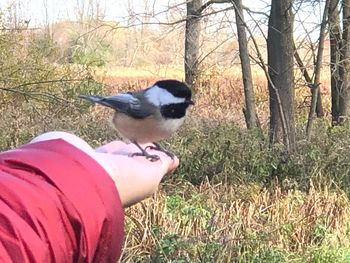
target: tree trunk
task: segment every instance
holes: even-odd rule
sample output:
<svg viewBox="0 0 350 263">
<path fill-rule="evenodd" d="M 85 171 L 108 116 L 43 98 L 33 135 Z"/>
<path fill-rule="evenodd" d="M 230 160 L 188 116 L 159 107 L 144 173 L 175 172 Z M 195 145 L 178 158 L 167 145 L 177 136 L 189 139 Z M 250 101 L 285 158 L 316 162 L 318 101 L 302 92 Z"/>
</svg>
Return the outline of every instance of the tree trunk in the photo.
<svg viewBox="0 0 350 263">
<path fill-rule="evenodd" d="M 322 95 L 321 93 L 319 88 L 317 97 L 316 110 L 316 115 L 319 119 L 320 118 L 324 117 L 324 112 L 322 102 Z"/>
<path fill-rule="evenodd" d="M 201 14 L 202 0 L 191 0 L 193 1 L 188 1 L 186 5 L 187 9 L 186 21 L 185 42 L 185 80 L 188 85 L 192 86 L 196 79 L 198 75 L 198 68 L 199 50 L 199 46 L 200 48 L 199 42 L 201 27 Z"/>
<path fill-rule="evenodd" d="M 338 5 L 340 0 L 330 0 L 329 13 L 328 12 L 329 20 L 329 24 L 330 46 L 330 58 L 331 84 L 331 88 L 332 106 L 331 104 L 332 124 L 334 125 L 339 124 L 339 115 L 340 117 L 339 108 L 340 88 L 341 84 L 340 75 L 340 58 L 341 38 L 342 40 L 340 26 L 339 10 Z"/>
<path fill-rule="evenodd" d="M 311 138 L 311 133 L 314 116 L 315 111 L 316 113 L 317 98 L 318 100 L 320 82 L 321 70 L 325 38 L 326 32 L 326 27 L 327 23 L 328 15 L 329 4 L 330 0 L 326 0 L 325 7 L 321 24 L 320 31 L 319 43 L 318 47 L 317 54 L 315 69 L 315 76 L 311 91 L 312 91 L 312 97 L 310 109 L 307 123 L 306 130 L 307 139 L 310 140 Z"/>
<path fill-rule="evenodd" d="M 292 6 L 293 0 L 272 0 L 268 26 L 268 38 L 267 42 L 268 54 L 268 64 L 269 68 L 268 72 L 270 77 L 269 86 L 270 121 L 269 138 L 271 143 L 278 141 L 280 131 L 282 125 L 283 139 L 284 143 L 288 151 L 293 151 L 295 147 L 295 133 L 294 110 L 294 83 L 293 60 L 293 23 L 294 17 L 292 11 Z"/>
<path fill-rule="evenodd" d="M 339 103 L 339 122 L 342 123 L 347 122 L 348 124 L 348 120 L 350 113 L 349 103 L 350 95 L 350 37 L 350 0 L 342 0 L 343 16 L 343 29 L 341 51 L 341 80 L 342 82 L 340 90 Z"/>
<path fill-rule="evenodd" d="M 312 83 L 313 83 L 312 79 L 309 74 L 296 48 L 295 43 L 293 43 L 294 55 L 294 57 L 298 65 L 299 69 L 300 69 L 309 88 L 312 88 Z M 322 103 L 321 94 L 319 90 L 318 93 L 316 107 L 316 114 L 318 118 L 324 117 L 324 112 Z"/>
<path fill-rule="evenodd" d="M 246 35 L 244 19 L 243 13 L 242 0 L 235 0 L 235 13 L 237 29 L 239 48 L 239 53 L 241 64 L 243 81 L 245 98 L 245 107 L 244 112 L 246 124 L 248 129 L 256 127 L 257 123 L 254 92 L 253 88 L 253 84 L 249 54 L 248 47 L 248 43 Z"/>
</svg>

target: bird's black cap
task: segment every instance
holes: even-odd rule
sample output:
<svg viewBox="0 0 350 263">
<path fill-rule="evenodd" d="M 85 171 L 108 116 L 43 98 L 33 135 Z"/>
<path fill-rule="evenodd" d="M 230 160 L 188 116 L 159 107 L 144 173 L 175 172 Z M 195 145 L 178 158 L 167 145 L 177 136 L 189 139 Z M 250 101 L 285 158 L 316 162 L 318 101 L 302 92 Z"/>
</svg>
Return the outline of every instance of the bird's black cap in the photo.
<svg viewBox="0 0 350 263">
<path fill-rule="evenodd" d="M 188 101 L 191 101 L 192 93 L 189 87 L 183 82 L 177 80 L 173 80 L 171 79 L 169 80 L 162 80 L 158 81 L 153 85 L 157 85 L 157 86 L 166 90 L 176 97 L 185 98 L 187 102 Z"/>
</svg>

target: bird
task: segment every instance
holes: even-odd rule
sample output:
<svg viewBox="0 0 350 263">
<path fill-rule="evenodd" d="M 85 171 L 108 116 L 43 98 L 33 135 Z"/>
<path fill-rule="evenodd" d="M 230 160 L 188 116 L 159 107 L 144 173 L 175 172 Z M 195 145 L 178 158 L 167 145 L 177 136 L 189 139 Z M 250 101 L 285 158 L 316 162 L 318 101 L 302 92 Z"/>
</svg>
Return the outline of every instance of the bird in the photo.
<svg viewBox="0 0 350 263">
<path fill-rule="evenodd" d="M 80 98 L 114 109 L 114 114 L 112 118 L 112 122 L 119 135 L 124 139 L 136 145 L 140 151 L 132 154 L 132 156 L 145 156 L 148 160 L 153 161 L 159 160 L 159 155 L 151 154 L 146 151 L 148 148 L 164 152 L 173 159 L 174 155 L 160 146 L 158 142 L 162 140 L 170 137 L 178 130 L 185 120 L 187 110 L 189 106 L 194 105 L 192 98 L 192 92 L 188 85 L 184 82 L 172 79 L 158 80 L 157 82 L 145 89 L 140 91 L 131 91 L 119 93 L 111 96 L 85 95 L 79 95 Z M 140 144 L 146 143 L 151 143 L 155 146 L 149 146 L 142 148 Z"/>
</svg>

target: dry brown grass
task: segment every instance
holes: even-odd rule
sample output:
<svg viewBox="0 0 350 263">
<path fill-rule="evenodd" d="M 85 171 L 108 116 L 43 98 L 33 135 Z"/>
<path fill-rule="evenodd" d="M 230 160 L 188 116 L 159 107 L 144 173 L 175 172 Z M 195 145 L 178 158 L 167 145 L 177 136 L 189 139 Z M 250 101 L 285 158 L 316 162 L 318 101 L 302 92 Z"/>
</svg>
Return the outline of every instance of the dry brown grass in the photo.
<svg viewBox="0 0 350 263">
<path fill-rule="evenodd" d="M 228 128 L 212 135 L 209 133 L 233 124 L 244 126 L 243 110 L 243 90 L 239 67 L 223 71 L 214 68 L 204 73 L 194 93 L 196 104 L 191 110 L 190 119 L 182 130 L 182 135 L 174 138 L 170 147 L 178 151 L 182 166 L 163 183 L 160 190 L 152 197 L 126 210 L 126 235 L 122 262 L 306 262 L 344 262 L 344 255 L 349 255 L 350 246 L 349 237 L 350 207 L 346 189 L 341 190 L 326 184 L 318 185 L 315 173 L 321 178 L 329 176 L 324 167 L 346 154 L 337 152 L 340 148 L 327 146 L 327 138 L 315 146 L 326 148 L 323 155 L 317 155 L 323 148 L 312 149 L 295 159 L 295 164 L 288 166 L 285 160 L 279 160 L 278 153 L 268 152 L 259 135 L 247 135 L 235 127 L 233 132 Z M 3 149 L 17 146 L 41 132 L 57 129 L 72 131 L 96 146 L 117 137 L 107 120 L 112 112 L 99 106 L 86 107 L 84 111 L 40 103 L 21 101 L 21 105 L 14 103 L 1 107 L 0 144 Z M 137 72 L 111 73 L 96 70 L 95 77 L 106 85 L 105 93 L 142 89 L 162 78 L 172 77 L 181 79 L 181 75 L 158 75 L 154 74 L 137 76 Z M 258 114 L 264 127 L 268 124 L 268 98 L 265 78 L 261 71 L 253 69 Z M 298 87 L 296 94 L 297 116 L 306 116 L 309 92 L 306 87 Z M 292 180 L 310 180 L 309 187 L 296 187 L 286 190 L 282 183 L 268 182 L 281 174 Z M 212 171 L 216 179 L 193 185 L 185 181 L 192 176 L 209 175 Z M 323 80 L 322 90 L 325 109 L 329 112 L 329 92 L 327 88 L 327 75 Z M 347 179 L 349 170 L 345 163 L 339 163 L 337 173 Z M 280 165 L 279 175 L 272 169 L 271 165 Z M 213 182 L 224 181 L 231 176 L 231 182 L 217 184 Z M 343 133 L 344 144 L 348 143 L 347 133 Z M 226 142 L 229 147 L 225 152 L 222 146 Z M 315 162 L 310 164 L 310 156 L 314 156 Z M 324 160 L 330 153 L 332 158 Z M 261 176 L 259 180 L 248 180 Z"/>
<path fill-rule="evenodd" d="M 122 262 L 264 262 L 335 263 L 350 262 L 349 218 L 350 150 L 350 131 L 341 127 L 330 129 L 315 122 L 315 136 L 313 143 L 298 143 L 298 153 L 288 159 L 279 151 L 268 148 L 263 134 L 254 131 L 250 133 L 240 128 L 244 126 L 242 108 L 244 104 L 241 71 L 239 65 L 228 68 L 204 65 L 200 80 L 194 92 L 195 107 L 191 109 L 189 120 L 177 136 L 166 142 L 181 159 L 181 166 L 161 184 L 161 189 L 152 197 L 126 210 L 126 235 Z M 94 72 L 87 72 L 85 66 L 55 64 L 48 61 L 56 61 L 56 55 L 48 56 L 47 50 L 35 44 L 32 50 L 25 50 L 20 32 L 16 35 L 11 34 L 1 44 L 1 77 L 4 87 L 18 86 L 24 83 L 55 79 L 88 78 L 80 83 L 63 82 L 46 85 L 30 85 L 22 87 L 24 92 L 49 92 L 69 100 L 67 104 L 46 97 L 30 98 L 11 93 L 0 96 L 0 149 L 7 149 L 21 145 L 40 133 L 51 130 L 67 130 L 79 135 L 94 146 L 115 139 L 116 135 L 106 120 L 111 115 L 111 110 L 85 103 L 77 99 L 77 95 L 83 93 L 111 93 L 145 88 L 160 79 L 169 78 L 183 79 L 183 67 L 161 64 L 169 61 L 169 55 L 176 55 L 168 47 L 175 44 L 171 35 L 160 43 L 158 38 L 152 50 L 157 52 L 142 52 L 143 59 L 136 59 L 134 65 L 155 65 L 141 68 L 130 68 L 114 67 L 97 68 L 87 67 Z M 257 112 L 263 127 L 268 125 L 268 101 L 267 82 L 262 71 L 254 66 L 253 73 Z M 298 123 L 304 125 L 310 99 L 308 90 L 296 69 L 296 108 Z M 326 114 L 329 114 L 330 105 L 329 88 L 329 70 L 325 67 L 322 76 L 321 90 Z M 112 40 L 117 45 L 118 57 L 128 59 L 125 51 L 131 51 L 128 40 L 119 30 Z M 228 42 L 227 56 L 231 56 L 234 43 Z M 105 83 L 105 87 L 89 78 L 91 73 L 98 82 Z M 182 63 L 182 58 L 178 56 L 171 61 Z M 116 55 L 115 60 L 119 65 L 123 65 Z M 299 134 L 304 132 L 297 126 Z"/>
<path fill-rule="evenodd" d="M 126 240 L 123 256 L 123 262 L 137 262 L 137 260 L 148 261 L 157 254 L 162 240 L 169 233 L 179 235 L 186 244 L 186 248 L 167 255 L 164 262 L 169 262 L 177 258 L 187 258 L 188 262 L 197 262 L 201 258 L 200 251 L 195 249 L 202 245 L 212 243 L 219 244 L 220 249 L 213 262 L 237 262 L 244 257 L 244 253 L 273 248 L 292 253 L 299 253 L 322 243 L 329 246 L 341 244 L 348 247 L 350 240 L 344 225 L 349 226 L 348 220 L 350 215 L 348 198 L 342 192 L 318 191 L 313 186 L 307 194 L 297 191 L 283 192 L 279 186 L 267 189 L 252 185 L 244 189 L 235 186 L 221 185 L 213 185 L 205 183 L 198 188 L 188 185 L 164 185 L 162 190 L 151 198 L 127 210 L 126 215 L 127 219 Z M 179 194 L 178 206 L 179 210 L 175 212 L 169 204 L 169 198 Z M 190 214 L 180 213 L 186 208 L 191 209 L 197 208 L 197 213 Z M 163 229 L 161 233 L 154 231 L 156 225 Z"/>
<path fill-rule="evenodd" d="M 344 254 L 337 249 L 350 247 L 350 240 L 348 236 L 350 210 L 349 201 L 344 191 L 331 189 L 326 186 L 314 186 L 312 181 L 307 192 L 296 190 L 282 190 L 280 183 L 267 187 L 258 184 L 240 185 L 220 184 L 214 185 L 208 181 L 196 187 L 182 181 L 172 180 L 163 185 L 161 190 L 151 198 L 131 208 L 126 210 L 126 237 L 122 262 L 275 262 L 344 262 Z M 242 112 L 244 101 L 240 69 L 236 67 L 231 69 L 212 69 L 204 73 L 194 92 L 196 104 L 191 110 L 190 117 L 191 124 L 200 127 L 203 122 L 213 127 L 220 123 L 234 122 L 239 126 L 244 127 L 244 118 Z M 121 91 L 142 89 L 160 79 L 173 78 L 181 79 L 182 74 L 163 75 L 145 74 L 140 77 L 134 71 L 130 77 L 125 71 L 122 75 L 115 74 L 99 75 L 99 79 L 108 85 L 111 93 Z M 267 84 L 263 73 L 257 67 L 253 69 L 257 111 L 264 128 L 268 125 L 268 101 Z M 298 81 L 296 92 L 296 109 L 298 118 L 306 119 L 311 94 L 302 81 Z M 326 116 L 329 115 L 330 103 L 329 78 L 326 71 L 322 79 L 321 89 Z"/>
</svg>

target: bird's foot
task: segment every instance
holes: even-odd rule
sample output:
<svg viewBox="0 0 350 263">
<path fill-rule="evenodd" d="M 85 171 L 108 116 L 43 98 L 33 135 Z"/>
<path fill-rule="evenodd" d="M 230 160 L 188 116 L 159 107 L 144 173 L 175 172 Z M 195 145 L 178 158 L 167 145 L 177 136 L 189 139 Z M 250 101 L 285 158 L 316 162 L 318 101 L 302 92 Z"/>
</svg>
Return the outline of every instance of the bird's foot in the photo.
<svg viewBox="0 0 350 263">
<path fill-rule="evenodd" d="M 146 151 L 148 148 L 152 150 L 155 150 L 163 152 L 168 155 L 171 159 L 174 159 L 175 155 L 162 147 L 157 143 L 154 142 L 153 144 L 155 145 L 150 145 L 145 148 Z"/>
<path fill-rule="evenodd" d="M 131 156 L 131 157 L 138 156 L 143 156 L 147 158 L 145 159 L 151 160 L 149 161 L 154 162 L 160 160 L 160 157 L 158 155 L 150 154 L 146 151 L 147 148 L 146 146 L 146 149 L 143 149 L 136 141 L 132 142 L 139 148 L 141 152 L 132 153 Z"/>
<path fill-rule="evenodd" d="M 139 152 L 133 153 L 131 155 L 131 157 L 138 156 L 143 156 L 147 158 L 145 159 L 151 160 L 149 161 L 154 162 L 160 160 L 160 157 L 157 155 L 150 154 L 145 151 L 141 152 Z"/>
</svg>

